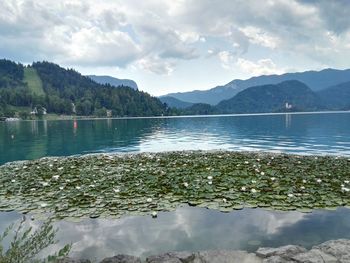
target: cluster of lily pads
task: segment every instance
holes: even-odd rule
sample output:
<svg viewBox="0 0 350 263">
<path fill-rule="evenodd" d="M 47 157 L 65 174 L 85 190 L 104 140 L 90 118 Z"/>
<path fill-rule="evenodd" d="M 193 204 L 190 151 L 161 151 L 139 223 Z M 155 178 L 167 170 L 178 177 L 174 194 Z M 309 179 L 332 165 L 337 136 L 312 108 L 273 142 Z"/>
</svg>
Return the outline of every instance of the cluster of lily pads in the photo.
<svg viewBox="0 0 350 263">
<path fill-rule="evenodd" d="M 245 207 L 261 207 L 279 210 L 296 210 L 309 213 L 313 208 L 333 209 L 337 207 L 350 205 L 350 159 L 343 157 L 321 156 L 301 156 L 297 155 L 218 151 L 213 152 L 195 151 L 128 154 L 103 154 L 69 157 L 44 158 L 36 160 L 10 163 L 0 166 L 0 211 L 16 210 L 20 212 L 45 215 L 49 214 L 57 219 L 68 218 L 72 220 L 88 217 L 95 218 L 100 216 L 109 218 L 114 217 L 118 218 L 124 215 L 150 214 L 156 216 L 158 211 L 170 211 L 182 204 L 209 208 L 227 212 Z"/>
</svg>

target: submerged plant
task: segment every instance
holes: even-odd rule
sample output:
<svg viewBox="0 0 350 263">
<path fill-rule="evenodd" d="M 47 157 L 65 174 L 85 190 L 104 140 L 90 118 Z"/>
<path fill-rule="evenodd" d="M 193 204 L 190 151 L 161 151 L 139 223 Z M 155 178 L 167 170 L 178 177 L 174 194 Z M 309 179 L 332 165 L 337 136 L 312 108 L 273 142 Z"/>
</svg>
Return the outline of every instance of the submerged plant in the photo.
<svg viewBox="0 0 350 263">
<path fill-rule="evenodd" d="M 46 248 L 51 245 L 56 243 L 55 238 L 57 231 L 52 225 L 50 220 L 44 222 L 35 232 L 31 227 L 24 229 L 25 217 L 24 215 L 23 218 L 15 230 L 15 224 L 11 224 L 0 237 L 0 263 L 37 263 L 56 262 L 58 259 L 66 257 L 69 253 L 72 245 L 67 245 L 53 255 L 50 255 L 43 259 L 37 259 L 38 254 L 42 252 Z M 3 244 L 5 240 L 10 238 L 11 231 L 13 233 L 13 237 L 7 249 L 5 249 Z"/>
</svg>

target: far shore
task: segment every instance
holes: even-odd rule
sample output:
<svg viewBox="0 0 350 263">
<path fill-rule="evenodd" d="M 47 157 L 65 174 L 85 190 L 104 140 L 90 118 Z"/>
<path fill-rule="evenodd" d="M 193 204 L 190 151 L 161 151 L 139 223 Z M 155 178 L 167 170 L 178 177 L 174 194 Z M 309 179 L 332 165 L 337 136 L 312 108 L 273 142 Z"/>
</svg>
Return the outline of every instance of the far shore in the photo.
<svg viewBox="0 0 350 263">
<path fill-rule="evenodd" d="M 329 114 L 346 113 L 350 113 L 350 109 L 349 111 L 317 111 L 295 112 L 278 112 L 256 113 L 244 113 L 222 114 L 200 115 L 187 115 L 165 116 L 136 116 L 114 117 L 109 117 L 87 116 L 65 115 L 48 114 L 41 118 L 26 120 L 19 119 L 15 121 L 44 121 L 51 120 L 49 121 L 70 120 L 102 120 L 125 119 L 164 119 L 187 118 L 204 118 L 227 117 L 235 117 L 254 116 L 258 116 L 281 115 L 298 115 L 321 114 Z M 6 119 L 4 117 L 3 121 Z"/>
</svg>

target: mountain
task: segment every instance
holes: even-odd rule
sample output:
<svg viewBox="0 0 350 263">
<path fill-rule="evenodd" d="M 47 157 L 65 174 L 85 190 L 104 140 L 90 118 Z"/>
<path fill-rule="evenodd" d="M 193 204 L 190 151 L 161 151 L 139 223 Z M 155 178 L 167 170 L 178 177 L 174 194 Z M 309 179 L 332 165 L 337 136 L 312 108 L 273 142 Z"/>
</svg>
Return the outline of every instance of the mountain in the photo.
<svg viewBox="0 0 350 263">
<path fill-rule="evenodd" d="M 350 110 L 350 82 L 345 82 L 322 90 L 318 92 L 318 94 L 324 104 L 326 105 L 327 109 L 340 110 Z"/>
<path fill-rule="evenodd" d="M 230 86 L 224 85 L 226 86 L 218 86 L 209 90 L 197 90 L 188 92 L 184 92 L 172 93 L 166 95 L 163 97 L 171 97 L 175 98 L 184 102 L 193 103 L 203 103 L 213 105 L 215 105 L 221 101 L 232 97 L 236 94 L 237 94 L 237 90 L 234 88 Z"/>
<path fill-rule="evenodd" d="M 109 76 L 102 76 L 92 75 L 88 75 L 89 78 L 100 84 L 109 84 L 116 87 L 123 86 L 129 87 L 135 90 L 138 90 L 138 87 L 136 82 L 132 80 L 128 79 L 120 79 Z"/>
<path fill-rule="evenodd" d="M 48 113 L 105 116 L 109 110 L 113 116 L 150 116 L 165 115 L 169 114 L 169 109 L 157 98 L 153 97 L 146 93 L 124 86 L 117 89 L 109 84 L 102 85 L 72 69 L 65 69 L 55 64 L 47 62 L 36 62 L 29 66 L 24 66 L 8 60 L 0 60 L 0 116 L 12 116 L 18 114 L 28 115 L 31 109 L 35 107 L 41 109 L 44 107 Z"/>
<path fill-rule="evenodd" d="M 159 100 L 166 104 L 170 107 L 181 109 L 187 108 L 193 105 L 193 103 L 185 102 L 177 99 L 173 97 L 167 96 L 162 96 L 158 98 L 161 99 Z"/>
<path fill-rule="evenodd" d="M 203 91 L 198 90 L 189 92 L 177 93 L 172 93 L 167 95 L 183 101 L 195 103 L 207 103 L 213 105 L 217 105 L 220 101 L 230 99 L 239 92 L 247 88 L 254 86 L 258 86 L 270 84 L 276 84 L 290 80 L 297 80 L 304 83 L 314 91 L 318 91 L 337 84 L 350 81 L 350 69 L 345 70 L 327 69 L 319 71 L 310 71 L 294 73 L 288 73 L 280 75 L 265 75 L 251 78 L 244 80 L 236 79 L 223 86 L 218 86 L 212 89 Z"/>
<path fill-rule="evenodd" d="M 220 102 L 216 107 L 217 111 L 221 113 L 252 113 L 275 112 L 279 112 L 288 110 L 293 111 L 305 111 L 318 110 L 322 108 L 319 96 L 303 83 L 299 81 L 294 80 L 290 81 L 285 81 L 278 84 L 273 84 L 250 87 L 240 92 L 231 99 Z M 292 106 L 290 109 L 286 109 L 286 103 Z"/>
</svg>

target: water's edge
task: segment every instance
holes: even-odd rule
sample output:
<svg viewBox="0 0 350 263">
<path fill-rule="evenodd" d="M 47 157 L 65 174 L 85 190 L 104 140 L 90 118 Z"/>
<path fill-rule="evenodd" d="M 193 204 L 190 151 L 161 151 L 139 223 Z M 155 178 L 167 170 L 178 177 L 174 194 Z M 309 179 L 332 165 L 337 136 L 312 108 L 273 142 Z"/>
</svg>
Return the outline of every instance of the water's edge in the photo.
<svg viewBox="0 0 350 263">
<path fill-rule="evenodd" d="M 120 254 L 116 256 L 103 259 L 100 263 L 106 263 L 110 262 L 117 263 L 143 263 L 141 262 L 149 263 L 182 262 L 192 263 L 199 262 L 214 262 L 218 263 L 231 262 L 247 262 L 251 263 L 268 262 L 344 262 L 350 258 L 350 240 L 346 239 L 339 239 L 325 242 L 313 247 L 309 250 L 301 246 L 295 245 L 289 245 L 276 248 L 260 248 L 253 253 L 249 253 L 245 251 L 237 250 L 210 250 L 195 252 L 169 252 L 164 254 L 147 257 L 144 261 L 138 257 Z M 57 262 L 61 263 L 90 263 L 91 260 L 66 258 Z"/>
</svg>

